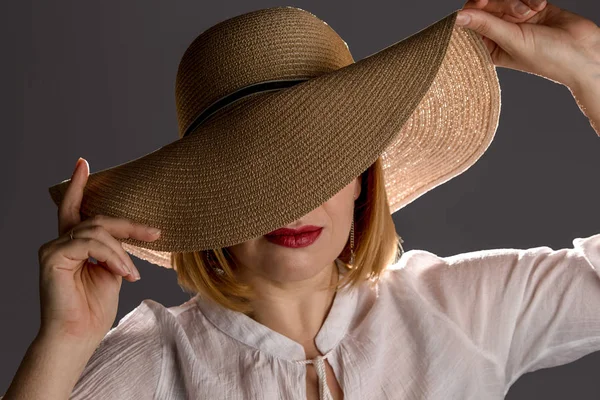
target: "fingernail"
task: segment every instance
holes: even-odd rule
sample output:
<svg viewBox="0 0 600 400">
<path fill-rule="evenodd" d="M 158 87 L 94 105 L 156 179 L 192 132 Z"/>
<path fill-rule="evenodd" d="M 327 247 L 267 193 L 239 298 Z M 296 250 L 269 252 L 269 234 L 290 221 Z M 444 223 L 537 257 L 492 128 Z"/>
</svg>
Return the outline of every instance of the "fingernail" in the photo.
<svg viewBox="0 0 600 400">
<path fill-rule="evenodd" d="M 466 25 L 470 22 L 471 18 L 469 14 L 461 11 L 462 12 L 459 12 L 456 19 L 456 23 L 459 25 Z"/>
<path fill-rule="evenodd" d="M 79 168 L 80 164 L 80 162 L 82 159 L 80 156 L 77 161 L 74 169 L 72 177 L 73 176 L 74 176 Z"/>
<path fill-rule="evenodd" d="M 133 274 L 129 266 L 125 263 L 124 262 L 121 266 L 121 269 L 127 274 Z"/>
<path fill-rule="evenodd" d="M 134 268 L 133 271 L 133 275 L 135 279 L 136 280 L 142 279 L 141 278 L 141 277 L 138 270 L 136 269 L 138 268 Z"/>
<path fill-rule="evenodd" d="M 148 227 L 147 230 L 151 235 L 156 236 L 160 234 L 161 230 L 157 228 Z"/>
<path fill-rule="evenodd" d="M 530 8 L 523 3 L 519 3 L 516 7 L 516 12 L 523 15 L 527 15 L 531 10 Z"/>
</svg>

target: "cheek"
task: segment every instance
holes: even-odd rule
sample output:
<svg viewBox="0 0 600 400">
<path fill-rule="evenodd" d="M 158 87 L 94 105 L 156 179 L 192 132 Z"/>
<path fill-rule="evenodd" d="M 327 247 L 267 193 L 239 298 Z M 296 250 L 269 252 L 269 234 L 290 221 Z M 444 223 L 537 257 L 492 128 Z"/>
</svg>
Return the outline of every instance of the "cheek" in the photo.
<svg viewBox="0 0 600 400">
<path fill-rule="evenodd" d="M 337 245 L 341 244 L 343 246 L 347 240 L 348 235 L 351 228 L 354 210 L 354 191 L 352 187 L 339 193 L 322 206 L 329 217 L 330 221 L 331 235 L 332 235 L 330 239 Z"/>
<path fill-rule="evenodd" d="M 322 224 L 327 227 L 310 252 L 300 251 L 296 252 L 306 257 L 314 257 L 326 259 L 337 256 L 343 249 L 349 237 L 354 209 L 355 182 L 346 186 L 318 208 L 305 216 L 307 220 Z M 290 258 L 295 251 L 275 248 L 275 251 L 270 252 L 265 250 L 274 248 L 262 237 L 237 244 L 228 248 L 229 253 L 239 262 L 252 269 L 256 266 L 273 263 L 276 258 L 278 263 L 284 258 Z M 315 260 L 308 260 L 308 264 L 313 264 Z"/>
<path fill-rule="evenodd" d="M 260 252 L 257 248 L 257 239 L 252 240 L 237 244 L 227 248 L 229 252 L 236 261 L 245 263 L 252 262 L 252 260 L 256 258 L 256 255 Z"/>
<path fill-rule="evenodd" d="M 333 221 L 348 220 L 350 221 L 353 215 L 355 188 L 354 182 L 352 182 L 323 204 L 323 207 Z"/>
</svg>

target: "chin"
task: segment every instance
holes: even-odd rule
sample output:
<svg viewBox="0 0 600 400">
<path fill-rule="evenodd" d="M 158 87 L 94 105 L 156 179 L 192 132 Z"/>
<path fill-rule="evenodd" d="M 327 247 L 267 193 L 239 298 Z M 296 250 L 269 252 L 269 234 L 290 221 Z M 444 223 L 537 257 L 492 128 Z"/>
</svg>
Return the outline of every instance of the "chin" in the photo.
<svg viewBox="0 0 600 400">
<path fill-rule="evenodd" d="M 315 257 L 278 257 L 275 259 L 267 261 L 264 265 L 269 267 L 262 271 L 264 275 L 275 281 L 282 282 L 291 282 L 300 281 L 312 278 L 322 272 L 330 266 L 329 258 Z"/>
</svg>

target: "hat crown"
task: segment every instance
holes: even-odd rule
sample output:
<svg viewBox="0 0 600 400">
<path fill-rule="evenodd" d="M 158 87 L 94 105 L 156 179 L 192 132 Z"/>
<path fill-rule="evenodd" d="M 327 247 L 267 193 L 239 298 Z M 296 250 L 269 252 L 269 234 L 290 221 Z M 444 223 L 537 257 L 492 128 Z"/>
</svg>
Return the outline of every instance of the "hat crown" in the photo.
<svg viewBox="0 0 600 400">
<path fill-rule="evenodd" d="M 313 77 L 339 69 L 354 62 L 353 58 L 346 43 L 328 24 L 309 12 L 295 7 L 285 6 L 257 10 L 236 16 L 221 22 L 205 30 L 189 45 L 181 59 L 177 73 L 175 90 L 179 137 L 182 137 L 198 117 L 212 105 L 227 96 L 249 86 L 264 82 Z"/>
</svg>

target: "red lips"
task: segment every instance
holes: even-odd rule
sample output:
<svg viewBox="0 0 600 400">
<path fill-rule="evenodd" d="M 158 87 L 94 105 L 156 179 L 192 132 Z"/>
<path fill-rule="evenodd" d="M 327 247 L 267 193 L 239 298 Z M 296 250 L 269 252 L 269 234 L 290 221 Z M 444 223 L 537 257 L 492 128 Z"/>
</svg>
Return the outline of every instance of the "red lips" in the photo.
<svg viewBox="0 0 600 400">
<path fill-rule="evenodd" d="M 320 236 L 323 230 L 322 227 L 307 225 L 297 229 L 283 228 L 274 231 L 266 235 L 265 234 L 265 239 L 270 242 L 277 245 L 290 248 L 300 248 L 309 246 L 315 242 Z"/>
<path fill-rule="evenodd" d="M 264 236 L 286 236 L 297 235 L 308 232 L 313 232 L 318 230 L 322 228 L 322 227 L 311 225 L 306 225 L 297 229 L 283 228 L 278 229 L 271 232 Z"/>
</svg>

